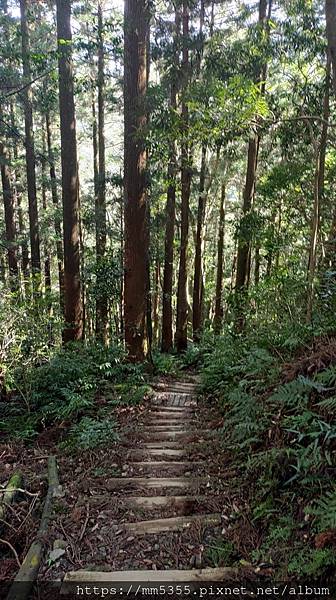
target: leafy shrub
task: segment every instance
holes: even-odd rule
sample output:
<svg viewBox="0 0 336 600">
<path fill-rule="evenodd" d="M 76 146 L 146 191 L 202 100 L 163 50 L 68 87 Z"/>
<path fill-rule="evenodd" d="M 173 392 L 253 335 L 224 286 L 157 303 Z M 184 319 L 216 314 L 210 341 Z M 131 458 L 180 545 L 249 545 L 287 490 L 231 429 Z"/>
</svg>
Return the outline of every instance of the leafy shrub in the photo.
<svg viewBox="0 0 336 600">
<path fill-rule="evenodd" d="M 65 443 L 65 445 L 81 448 L 87 450 L 95 448 L 104 445 L 108 446 L 112 442 L 117 441 L 119 437 L 115 429 L 116 426 L 114 421 L 107 419 L 101 421 L 88 417 L 83 417 L 78 424 L 71 427 L 69 439 Z"/>
</svg>

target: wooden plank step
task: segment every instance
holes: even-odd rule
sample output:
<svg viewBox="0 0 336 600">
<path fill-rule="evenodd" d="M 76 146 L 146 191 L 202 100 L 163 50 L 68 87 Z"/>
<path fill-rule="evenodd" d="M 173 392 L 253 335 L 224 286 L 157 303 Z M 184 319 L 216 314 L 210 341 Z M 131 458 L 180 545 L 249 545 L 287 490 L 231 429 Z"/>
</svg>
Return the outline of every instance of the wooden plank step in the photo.
<svg viewBox="0 0 336 600">
<path fill-rule="evenodd" d="M 172 477 L 168 478 L 162 477 L 150 477 L 146 478 L 142 477 L 123 477 L 110 479 L 104 482 L 104 486 L 107 490 L 111 490 L 131 486 L 138 488 L 153 488 L 157 489 L 166 487 L 168 488 L 172 487 L 181 488 L 194 488 L 207 483 L 207 478 L 183 477 Z"/>
<path fill-rule="evenodd" d="M 172 509 L 177 508 L 182 508 L 187 505 L 189 506 L 193 503 L 201 502 L 206 500 L 206 496 L 195 496 L 190 495 L 186 496 L 131 496 L 122 498 L 121 503 L 132 508 L 156 509 L 155 508 L 167 507 Z"/>
<path fill-rule="evenodd" d="M 177 425 L 173 424 L 172 426 L 171 424 L 165 425 L 157 425 L 157 424 L 153 422 L 152 424 L 148 424 L 144 425 L 141 426 L 141 433 L 146 432 L 151 433 L 154 431 L 180 432 L 181 431 L 186 432 L 185 428 L 185 424 L 183 421 L 181 424 Z"/>
<path fill-rule="evenodd" d="M 194 462 L 186 461 L 172 461 L 174 460 L 168 461 L 160 460 L 152 461 L 132 460 L 131 462 L 127 462 L 127 466 L 144 466 L 153 468 L 166 467 L 183 467 L 187 468 L 187 467 L 191 468 L 196 465 L 197 466 L 202 464 L 201 461 L 192 461 Z"/>
<path fill-rule="evenodd" d="M 177 457 L 181 457 L 185 456 L 185 450 L 166 448 L 148 448 L 147 450 L 135 449 L 130 450 L 129 456 L 133 455 L 139 457 L 153 456 L 172 457 L 176 458 Z"/>
<path fill-rule="evenodd" d="M 185 430 L 179 431 L 152 431 L 148 432 L 144 431 L 139 432 L 139 437 L 144 440 L 148 439 L 162 441 L 160 440 L 167 441 L 172 441 L 180 439 L 186 439 L 190 437 L 191 433 Z"/>
<path fill-rule="evenodd" d="M 156 533 L 182 530 L 191 527 L 193 523 L 200 523 L 203 525 L 217 525 L 221 523 L 221 516 L 218 512 L 214 514 L 203 514 L 187 516 L 180 516 L 162 519 L 149 520 L 123 524 L 123 526 L 127 532 L 136 535 L 156 534 Z"/>
<path fill-rule="evenodd" d="M 161 441 L 151 442 L 143 442 L 141 448 L 139 449 L 163 449 L 170 448 L 182 450 L 183 446 L 181 448 L 181 442 L 162 440 Z"/>
<path fill-rule="evenodd" d="M 136 570 L 114 571 L 87 571 L 83 570 L 75 571 L 71 571 L 65 574 L 61 589 L 61 594 L 67 594 L 74 590 L 74 586 L 84 582 L 88 584 L 92 583 L 96 584 L 117 583 L 125 583 L 125 591 L 129 590 L 130 582 L 157 583 L 163 583 L 192 582 L 199 585 L 205 582 L 223 582 L 235 581 L 239 576 L 239 569 L 231 567 L 219 567 L 215 568 L 194 569 L 182 570 L 178 569 L 166 570 Z"/>
<path fill-rule="evenodd" d="M 168 413 L 166 412 L 177 413 L 184 413 L 188 414 L 195 411 L 191 408 L 189 407 L 171 406 L 163 405 L 159 404 L 155 409 L 154 405 L 151 406 L 151 410 L 155 410 L 156 414 L 158 413 L 156 412 L 161 412 Z"/>
</svg>

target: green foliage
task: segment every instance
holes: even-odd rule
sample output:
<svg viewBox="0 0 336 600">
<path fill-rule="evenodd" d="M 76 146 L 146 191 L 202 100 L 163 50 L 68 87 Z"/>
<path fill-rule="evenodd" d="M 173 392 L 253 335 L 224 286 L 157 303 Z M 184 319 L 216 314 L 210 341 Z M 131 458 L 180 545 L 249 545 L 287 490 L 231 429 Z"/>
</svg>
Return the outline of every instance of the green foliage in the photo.
<svg viewBox="0 0 336 600">
<path fill-rule="evenodd" d="M 94 449 L 94 448 L 102 446 L 107 446 L 119 439 L 118 435 L 115 429 L 116 425 L 113 421 L 106 419 L 101 421 L 88 417 L 83 417 L 78 424 L 72 426 L 70 430 L 69 439 L 65 441 L 65 445 L 67 446 L 79 448 L 86 450 Z"/>
<path fill-rule="evenodd" d="M 325 492 L 322 498 L 318 499 L 315 503 L 315 506 L 308 508 L 306 512 L 310 514 L 314 515 L 315 519 L 314 523 L 318 530 L 319 531 L 323 531 L 329 529 L 336 529 L 336 488 Z"/>
<path fill-rule="evenodd" d="M 290 557 L 288 563 L 288 572 L 290 575 L 294 574 L 298 577 L 310 577 L 315 578 L 321 576 L 326 571 L 329 566 L 334 566 L 336 563 L 336 559 L 334 551 L 330 549 L 313 549 L 308 547 L 300 549 L 294 548 L 294 551 Z"/>
<path fill-rule="evenodd" d="M 225 542 L 220 538 L 216 541 L 206 546 L 205 554 L 205 558 L 209 563 L 212 567 L 227 566 L 233 564 L 236 553 L 234 546 L 231 542 Z"/>
</svg>

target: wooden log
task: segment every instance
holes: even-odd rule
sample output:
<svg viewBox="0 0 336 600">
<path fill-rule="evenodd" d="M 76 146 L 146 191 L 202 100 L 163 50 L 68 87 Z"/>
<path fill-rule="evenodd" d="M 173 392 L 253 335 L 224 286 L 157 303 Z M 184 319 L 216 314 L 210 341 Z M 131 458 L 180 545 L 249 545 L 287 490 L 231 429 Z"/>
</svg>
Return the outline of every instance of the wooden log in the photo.
<svg viewBox="0 0 336 600">
<path fill-rule="evenodd" d="M 53 455 L 48 458 L 48 490 L 43 509 L 40 525 L 35 539 L 29 549 L 20 569 L 17 574 L 7 596 L 7 600 L 28 600 L 31 589 L 37 577 L 45 548 L 46 538 L 46 534 L 50 517 L 51 518 L 53 498 L 58 497 L 62 494 L 58 479 L 56 459 Z"/>
</svg>

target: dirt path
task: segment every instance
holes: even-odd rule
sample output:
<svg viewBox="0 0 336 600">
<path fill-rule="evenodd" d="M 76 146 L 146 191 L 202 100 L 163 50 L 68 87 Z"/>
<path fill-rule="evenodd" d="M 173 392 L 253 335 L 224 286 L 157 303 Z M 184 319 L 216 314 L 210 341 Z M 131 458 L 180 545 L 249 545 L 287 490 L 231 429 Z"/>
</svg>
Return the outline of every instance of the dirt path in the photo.
<svg viewBox="0 0 336 600">
<path fill-rule="evenodd" d="M 203 554 L 205 546 L 222 534 L 222 503 L 217 491 L 212 490 L 213 484 L 208 472 L 209 461 L 197 459 L 200 446 L 211 432 L 199 421 L 197 405 L 196 380 L 158 383 L 148 408 L 143 411 L 135 429 L 124 442 L 125 447 L 118 475 L 103 482 L 108 494 L 94 497 L 94 503 L 100 505 L 100 533 L 105 535 L 109 529 L 111 547 L 107 550 L 102 547 L 94 548 L 89 535 L 87 542 L 94 551 L 91 556 L 96 562 L 88 568 L 66 571 L 64 583 L 111 581 L 211 581 L 222 580 L 235 575 L 235 570 L 226 566 L 209 567 Z M 106 518 L 113 505 L 113 516 L 109 527 Z M 91 499 L 87 502 L 88 512 L 92 503 Z"/>
</svg>

